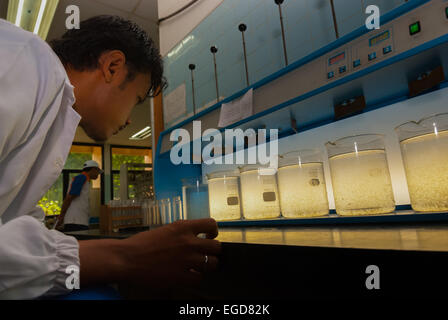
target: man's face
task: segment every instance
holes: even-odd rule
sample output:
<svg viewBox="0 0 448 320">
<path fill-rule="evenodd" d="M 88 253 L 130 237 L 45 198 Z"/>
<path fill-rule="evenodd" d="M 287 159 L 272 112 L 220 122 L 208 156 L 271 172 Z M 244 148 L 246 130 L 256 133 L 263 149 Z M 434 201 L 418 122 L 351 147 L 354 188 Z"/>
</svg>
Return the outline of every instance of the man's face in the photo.
<svg viewBox="0 0 448 320">
<path fill-rule="evenodd" d="M 89 172 L 90 179 L 92 180 L 96 180 L 100 174 L 100 169 L 96 168 L 92 168 Z"/>
<path fill-rule="evenodd" d="M 80 124 L 88 136 L 97 141 L 105 141 L 129 124 L 131 113 L 134 107 L 145 99 L 150 86 L 150 74 L 137 73 L 133 79 L 127 80 L 128 70 L 124 56 L 110 54 L 100 61 L 100 66 L 97 70 L 90 72 L 80 72 L 71 77 L 69 72 L 70 79 L 74 84 L 76 101 L 75 108 L 82 118 Z"/>
</svg>

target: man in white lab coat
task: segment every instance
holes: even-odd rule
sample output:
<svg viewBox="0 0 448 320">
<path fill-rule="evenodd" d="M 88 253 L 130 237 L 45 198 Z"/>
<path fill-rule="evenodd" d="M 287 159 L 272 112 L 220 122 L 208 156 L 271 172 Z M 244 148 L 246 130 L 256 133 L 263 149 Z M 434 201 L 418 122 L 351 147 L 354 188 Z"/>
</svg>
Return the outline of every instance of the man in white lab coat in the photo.
<svg viewBox="0 0 448 320">
<path fill-rule="evenodd" d="M 179 222 L 151 231 L 138 234 L 125 240 L 105 240 L 78 241 L 55 230 L 47 230 L 38 218 L 42 211 L 36 210 L 36 204 L 58 177 L 64 166 L 78 123 L 93 140 L 104 141 L 129 123 L 129 117 L 134 106 L 164 87 L 162 62 L 158 51 L 146 33 L 134 23 L 117 17 L 102 16 L 83 21 L 80 28 L 67 31 L 62 38 L 51 42 L 52 48 L 36 36 L 0 19 L 0 299 L 32 299 L 70 293 L 71 287 L 66 285 L 69 270 L 80 268 L 81 289 L 91 285 L 122 282 L 146 285 L 154 289 L 165 289 L 186 284 L 197 284 L 204 271 L 216 268 L 220 243 L 214 239 L 217 234 L 216 222 L 211 219 Z M 207 233 L 208 239 L 197 238 L 198 233 Z"/>
</svg>

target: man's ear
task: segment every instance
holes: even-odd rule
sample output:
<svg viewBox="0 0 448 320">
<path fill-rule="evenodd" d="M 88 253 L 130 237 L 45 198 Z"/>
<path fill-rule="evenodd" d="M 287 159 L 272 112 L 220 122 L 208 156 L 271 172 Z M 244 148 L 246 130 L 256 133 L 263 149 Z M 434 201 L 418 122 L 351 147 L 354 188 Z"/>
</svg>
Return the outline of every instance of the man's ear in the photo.
<svg viewBox="0 0 448 320">
<path fill-rule="evenodd" d="M 100 56 L 99 62 L 100 68 L 103 74 L 106 83 L 112 82 L 117 76 L 120 77 L 122 72 L 126 73 L 126 58 L 123 52 L 119 50 L 111 50 L 113 51 L 108 51 L 104 53 Z"/>
</svg>

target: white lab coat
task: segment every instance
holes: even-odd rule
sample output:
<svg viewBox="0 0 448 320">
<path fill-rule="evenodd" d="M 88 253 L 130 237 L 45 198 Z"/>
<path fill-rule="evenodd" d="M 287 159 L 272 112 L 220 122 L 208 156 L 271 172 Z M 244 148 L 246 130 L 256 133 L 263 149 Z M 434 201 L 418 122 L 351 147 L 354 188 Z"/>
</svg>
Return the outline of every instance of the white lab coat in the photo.
<svg viewBox="0 0 448 320">
<path fill-rule="evenodd" d="M 72 108 L 74 101 L 73 88 L 60 61 L 47 44 L 36 36 L 0 19 L 0 299 L 33 299 L 44 295 L 48 296 L 68 293 L 65 283 L 68 276 L 65 269 L 71 265 L 79 266 L 79 245 L 75 238 L 67 236 L 57 231 L 47 229 L 34 217 L 43 211 L 36 210 L 36 204 L 60 175 L 71 146 L 80 117 Z"/>
</svg>

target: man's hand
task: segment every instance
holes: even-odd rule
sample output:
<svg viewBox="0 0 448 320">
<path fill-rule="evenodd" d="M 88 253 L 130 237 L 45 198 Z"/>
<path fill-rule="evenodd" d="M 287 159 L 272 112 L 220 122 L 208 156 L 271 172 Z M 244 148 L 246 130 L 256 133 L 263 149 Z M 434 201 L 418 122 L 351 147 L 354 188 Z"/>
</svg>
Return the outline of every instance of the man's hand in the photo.
<svg viewBox="0 0 448 320">
<path fill-rule="evenodd" d="M 62 231 L 64 227 L 64 222 L 63 224 L 64 219 L 59 216 L 56 221 L 55 229 L 59 231 Z"/>
<path fill-rule="evenodd" d="M 204 219 L 200 220 L 179 221 L 151 231 L 138 234 L 123 241 L 127 249 L 124 252 L 125 259 L 123 262 L 131 274 L 123 275 L 123 280 L 133 280 L 139 283 L 145 283 L 153 287 L 163 287 L 175 285 L 194 285 L 201 280 L 203 272 L 216 269 L 218 263 L 217 256 L 220 252 L 222 246 L 217 240 L 213 240 L 218 234 L 216 222 L 212 219 Z M 200 233 L 206 233 L 207 239 L 197 238 Z"/>
<path fill-rule="evenodd" d="M 194 285 L 198 284 L 202 278 L 204 272 L 216 269 L 218 262 L 217 256 L 221 250 L 221 243 L 214 239 L 218 233 L 217 225 L 214 219 L 200 219 L 202 220 L 179 221 L 147 232 L 143 232 L 124 240 L 96 240 L 80 242 L 81 287 L 86 283 L 117 282 L 142 285 L 155 289 L 169 289 L 177 286 Z M 202 233 L 206 233 L 206 240 L 197 236 Z"/>
</svg>

